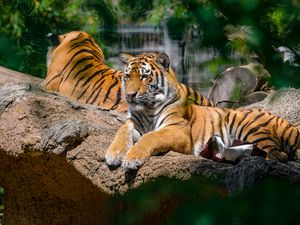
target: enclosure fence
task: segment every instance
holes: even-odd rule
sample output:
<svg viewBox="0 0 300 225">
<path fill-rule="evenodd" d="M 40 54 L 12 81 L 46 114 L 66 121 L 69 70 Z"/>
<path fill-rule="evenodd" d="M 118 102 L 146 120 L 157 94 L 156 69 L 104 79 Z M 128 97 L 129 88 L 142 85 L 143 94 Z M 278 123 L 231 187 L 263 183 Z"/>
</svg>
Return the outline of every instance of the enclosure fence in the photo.
<svg viewBox="0 0 300 225">
<path fill-rule="evenodd" d="M 145 52 L 164 52 L 168 54 L 171 60 L 171 66 L 176 71 L 179 81 L 193 87 L 206 94 L 210 85 L 211 75 L 207 70 L 206 63 L 208 61 L 214 56 L 212 51 L 208 49 L 202 50 L 199 46 L 201 42 L 199 36 L 193 34 L 188 42 L 181 40 L 181 41 L 172 39 L 169 34 L 166 25 L 156 26 L 146 24 L 144 25 L 126 25 L 120 24 L 112 33 L 114 40 L 107 46 L 110 54 L 109 55 L 108 61 L 113 64 L 115 68 L 122 69 L 123 67 L 118 57 L 121 52 L 129 53 L 134 55 Z M 103 26 L 100 30 L 100 36 L 107 32 Z"/>
</svg>

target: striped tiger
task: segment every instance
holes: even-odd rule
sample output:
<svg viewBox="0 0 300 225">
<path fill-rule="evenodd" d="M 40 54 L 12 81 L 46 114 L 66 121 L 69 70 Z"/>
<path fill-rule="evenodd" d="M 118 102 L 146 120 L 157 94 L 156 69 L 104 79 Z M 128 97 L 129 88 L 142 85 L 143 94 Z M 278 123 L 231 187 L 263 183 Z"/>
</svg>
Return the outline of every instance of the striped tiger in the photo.
<svg viewBox="0 0 300 225">
<path fill-rule="evenodd" d="M 48 49 L 47 62 L 47 75 L 43 85 L 44 89 L 60 93 L 62 95 L 81 102 L 96 105 L 105 110 L 109 110 L 114 109 L 120 111 L 127 111 L 127 104 L 123 95 L 121 77 L 123 72 L 111 68 L 105 65 L 104 55 L 101 49 L 90 35 L 85 32 L 77 31 L 72 31 L 72 32 L 55 37 L 51 36 L 51 41 L 59 44 Z"/>
<path fill-rule="evenodd" d="M 121 61 L 126 64 L 124 75 L 122 79 L 129 108 L 129 117 L 125 124 L 119 128 L 113 141 L 106 152 L 105 159 L 108 165 L 121 165 L 125 168 L 134 169 L 143 164 L 150 156 L 170 150 L 186 154 L 201 155 L 210 139 L 215 138 L 218 144 L 223 145 L 226 152 L 235 150 L 241 154 L 249 148 L 244 146 L 231 147 L 234 141 L 238 140 L 264 151 L 266 159 L 278 160 L 282 162 L 293 159 L 296 150 L 300 145 L 299 130 L 285 120 L 260 109 L 231 109 L 203 106 L 191 103 L 187 98 L 186 89 L 178 82 L 174 73 L 169 67 L 170 63 L 169 57 L 162 52 L 155 59 L 146 54 L 134 56 L 126 54 L 121 55 Z"/>
<path fill-rule="evenodd" d="M 47 62 L 48 67 L 46 79 L 42 84 L 45 90 L 57 92 L 72 99 L 85 103 L 97 105 L 104 110 L 108 110 L 115 109 L 119 111 L 127 111 L 127 106 L 122 89 L 122 83 L 121 78 L 123 72 L 110 68 L 104 64 L 104 56 L 102 50 L 95 42 L 91 36 L 85 32 L 75 31 L 58 36 L 52 35 L 48 35 L 53 46 L 48 49 Z M 193 89 L 181 84 L 187 95 L 187 99 L 194 104 L 205 105 L 213 105 L 213 103 Z M 147 57 L 156 58 L 158 53 L 149 53 Z"/>
</svg>

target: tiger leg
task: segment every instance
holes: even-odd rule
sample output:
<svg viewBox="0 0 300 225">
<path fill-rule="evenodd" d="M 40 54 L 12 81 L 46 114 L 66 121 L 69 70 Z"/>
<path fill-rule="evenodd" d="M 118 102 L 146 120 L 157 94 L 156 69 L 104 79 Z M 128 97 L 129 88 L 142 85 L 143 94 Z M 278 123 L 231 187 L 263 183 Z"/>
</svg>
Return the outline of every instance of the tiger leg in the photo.
<svg viewBox="0 0 300 225">
<path fill-rule="evenodd" d="M 268 160 L 276 160 L 282 162 L 287 162 L 288 160 L 288 155 L 284 152 L 281 150 L 282 146 L 282 143 L 277 138 L 272 136 L 266 129 L 265 132 L 265 133 L 263 136 L 257 137 L 252 142 L 251 137 L 248 141 L 256 144 L 256 148 L 257 147 L 267 153 L 266 158 Z M 264 131 L 264 130 L 262 130 L 262 134 Z"/>
<path fill-rule="evenodd" d="M 157 155 L 158 153 L 165 152 L 170 150 L 186 154 L 191 154 L 192 152 L 191 144 L 188 127 L 176 126 L 172 126 L 164 128 L 157 131 L 150 132 L 142 136 L 142 137 L 136 144 L 131 147 L 123 159 L 122 166 L 124 168 L 132 169 L 136 169 L 146 161 L 149 157 L 153 155 Z"/>
<path fill-rule="evenodd" d="M 276 149 L 269 151 L 267 154 L 267 155 L 266 159 L 271 160 L 277 160 L 281 162 L 287 162 L 288 160 L 288 156 L 285 152 L 277 150 L 278 149 Z"/>
<path fill-rule="evenodd" d="M 109 147 L 105 155 L 105 161 L 106 161 L 108 165 L 115 166 L 120 165 L 122 161 L 123 157 L 131 146 L 133 145 L 133 138 L 132 136 L 134 128 L 133 122 L 131 120 L 127 120 L 126 123 L 119 128 L 113 141 Z"/>
</svg>

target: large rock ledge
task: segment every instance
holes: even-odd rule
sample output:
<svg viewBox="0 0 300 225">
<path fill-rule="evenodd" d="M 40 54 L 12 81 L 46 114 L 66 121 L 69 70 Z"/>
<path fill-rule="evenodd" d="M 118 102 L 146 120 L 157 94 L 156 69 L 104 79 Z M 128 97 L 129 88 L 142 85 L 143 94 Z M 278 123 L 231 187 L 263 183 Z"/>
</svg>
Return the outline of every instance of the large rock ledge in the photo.
<svg viewBox="0 0 300 225">
<path fill-rule="evenodd" d="M 0 67 L 0 186 L 5 187 L 3 224 L 113 224 L 114 213 L 124 210 L 120 205 L 112 207 L 112 201 L 114 194 L 123 194 L 132 189 L 139 189 L 141 184 L 154 181 L 161 176 L 178 180 L 188 180 L 193 177 L 197 177 L 213 181 L 217 181 L 217 185 L 224 189 L 226 193 L 232 193 L 250 188 L 267 176 L 276 176 L 285 179 L 289 182 L 300 182 L 300 162 L 291 162 L 286 164 L 255 158 L 246 159 L 234 166 L 209 160 L 199 157 L 169 153 L 163 156 L 153 157 L 137 171 L 126 171 L 120 168 L 109 168 L 104 161 L 104 155 L 117 129 L 125 119 L 125 114 L 101 111 L 95 107 L 74 102 L 54 94 L 47 93 L 40 89 L 38 84 L 41 80 L 20 74 Z M 277 115 L 285 117 L 295 123 L 300 122 L 300 90 L 289 89 L 282 92 L 283 94 L 267 100 L 263 107 L 270 108 L 270 104 L 278 104 L 289 111 L 284 110 L 282 116 L 280 111 L 276 111 Z M 290 97 L 295 99 L 293 105 L 288 104 Z M 157 224 L 150 220 L 143 224 Z M 161 218 L 162 214 L 156 217 Z"/>
</svg>

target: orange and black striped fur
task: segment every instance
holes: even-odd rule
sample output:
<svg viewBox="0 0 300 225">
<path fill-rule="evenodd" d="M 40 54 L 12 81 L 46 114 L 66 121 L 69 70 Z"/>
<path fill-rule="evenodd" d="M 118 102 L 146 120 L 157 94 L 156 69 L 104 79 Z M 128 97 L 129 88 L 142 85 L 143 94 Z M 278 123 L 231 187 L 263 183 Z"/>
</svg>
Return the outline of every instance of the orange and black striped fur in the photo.
<svg viewBox="0 0 300 225">
<path fill-rule="evenodd" d="M 96 105 L 105 110 L 115 109 L 119 111 L 127 111 L 127 104 L 123 96 L 121 76 L 122 76 L 123 72 L 110 68 L 104 64 L 104 56 L 102 50 L 95 42 L 91 36 L 85 32 L 74 31 L 69 33 L 58 36 L 59 37 L 50 36 L 53 47 L 49 48 L 47 58 L 47 66 L 48 64 L 47 76 L 43 84 L 44 88 L 49 91 L 54 91 L 66 96 L 84 103 L 92 104 Z M 186 95 L 190 102 L 201 105 L 212 105 L 213 103 L 193 89 L 181 84 L 183 89 L 185 89 Z M 147 54 L 152 57 L 156 57 L 157 53 Z"/>
<path fill-rule="evenodd" d="M 266 159 L 272 159 L 284 162 L 293 158 L 296 150 L 300 144 L 299 130 L 284 119 L 275 116 L 265 111 L 257 109 L 226 109 L 215 107 L 208 107 L 190 103 L 185 90 L 178 82 L 174 73 L 169 67 L 170 62 L 168 56 L 163 53 L 154 58 L 146 54 L 142 54 L 135 57 L 122 54 L 121 59 L 126 65 L 123 80 L 126 99 L 129 105 L 129 118 L 126 122 L 118 131 L 114 140 L 108 149 L 105 156 L 106 162 L 110 165 L 121 165 L 125 168 L 135 169 L 146 161 L 150 156 L 170 150 L 186 154 L 192 154 L 199 156 L 212 137 L 218 137 L 220 144 L 225 146 L 225 151 L 229 150 L 233 141 L 238 140 L 249 143 L 266 153 Z M 239 150 L 244 151 L 243 144 Z"/>
<path fill-rule="evenodd" d="M 122 72 L 111 68 L 105 65 L 104 55 L 100 47 L 95 42 L 91 36 L 85 32 L 74 31 L 69 33 L 58 36 L 58 46 L 54 46 L 48 50 L 47 62 L 48 64 L 47 75 L 43 85 L 46 90 L 57 92 L 64 96 L 66 96 L 84 103 L 96 105 L 105 110 L 115 109 L 119 111 L 127 111 L 127 104 L 124 98 L 121 85 L 121 80 Z"/>
</svg>

